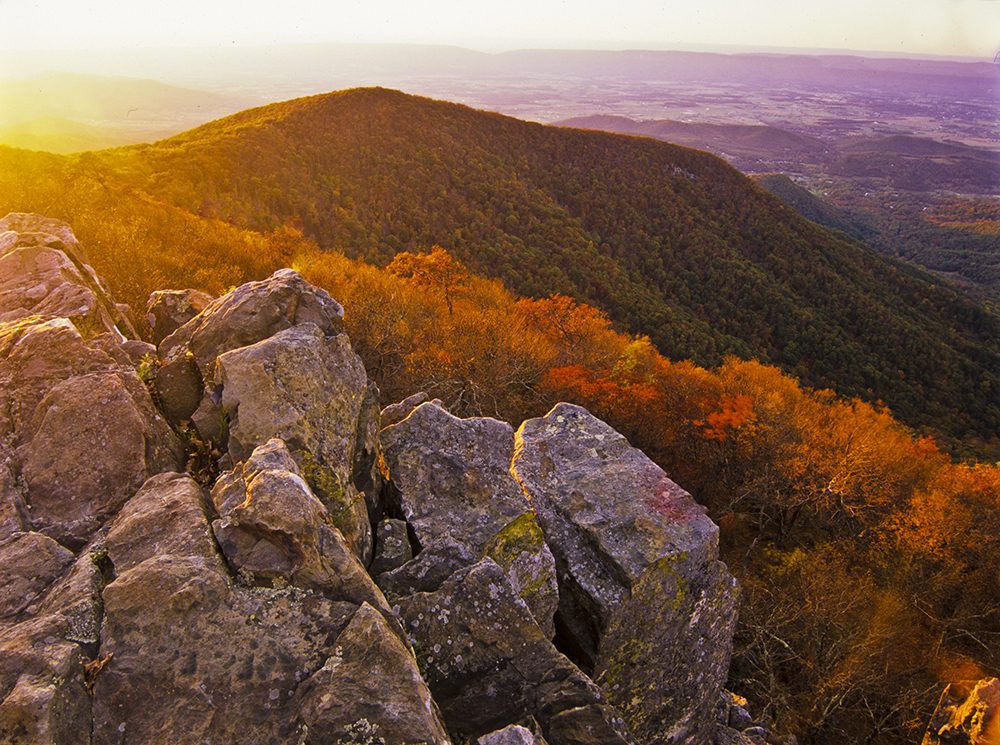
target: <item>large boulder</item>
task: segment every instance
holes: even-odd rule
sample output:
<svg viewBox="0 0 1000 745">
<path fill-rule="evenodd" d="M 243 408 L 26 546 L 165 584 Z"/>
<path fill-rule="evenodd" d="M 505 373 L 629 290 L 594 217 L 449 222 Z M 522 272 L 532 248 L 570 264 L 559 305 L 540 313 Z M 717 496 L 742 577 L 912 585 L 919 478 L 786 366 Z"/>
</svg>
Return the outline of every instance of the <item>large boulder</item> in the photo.
<svg viewBox="0 0 1000 745">
<path fill-rule="evenodd" d="M 86 336 L 105 331 L 119 332 L 131 338 L 136 338 L 134 327 L 114 303 L 94 272 L 86 263 L 86 255 L 69 226 L 56 220 L 26 213 L 12 213 L 0 220 L 0 323 L 35 315 L 46 319 L 67 318 Z"/>
<path fill-rule="evenodd" d="M 0 622 L 0 742 L 23 745 L 90 745 L 89 733 L 91 708 L 88 667 L 94 665 L 100 621 L 100 591 L 103 581 L 92 553 L 84 553 L 78 558 L 46 536 L 35 533 L 19 533 L 0 544 L 0 570 L 5 590 L 1 597 Z"/>
<path fill-rule="evenodd" d="M 215 359 L 226 351 L 250 345 L 297 325 L 308 323 L 318 326 L 324 335 L 333 336 L 343 331 L 343 308 L 324 291 L 308 283 L 293 269 L 281 269 L 264 281 L 246 283 L 212 302 L 206 308 L 159 343 L 158 352 L 165 362 L 177 351 L 190 352 L 196 360 L 201 373 L 207 380 L 213 376 Z"/>
<path fill-rule="evenodd" d="M 473 564 L 488 553 L 508 572 L 510 581 L 521 593 L 550 637 L 556 594 L 554 560 L 531 513 L 531 505 L 510 472 L 510 463 L 514 453 L 514 433 L 509 424 L 485 417 L 460 419 L 445 411 L 438 402 L 427 402 L 415 406 L 400 422 L 383 428 L 380 437 L 384 461 L 391 486 L 390 509 L 405 518 L 420 550 L 412 561 L 378 579 L 385 589 L 395 595 L 433 590 L 456 569 Z"/>
<path fill-rule="evenodd" d="M 189 419 L 194 421 L 204 439 L 219 439 L 222 435 L 219 419 L 222 415 L 215 369 L 216 358 L 224 352 L 253 344 L 299 324 L 313 323 L 327 335 L 336 335 L 343 330 L 343 308 L 325 292 L 311 285 L 292 269 L 281 269 L 264 281 L 246 283 L 211 302 L 201 311 L 158 343 L 158 353 L 161 366 L 157 373 L 156 386 L 171 421 L 177 424 Z M 155 308 L 159 305 L 152 297 L 150 302 Z"/>
<path fill-rule="evenodd" d="M 36 610 L 41 595 L 74 561 L 74 555 L 49 537 L 36 533 L 27 532 L 16 534 L 0 542 L 0 620 L 16 617 L 27 611 Z"/>
<path fill-rule="evenodd" d="M 633 742 L 618 714 L 606 702 L 599 688 L 548 640 L 521 599 L 513 592 L 503 570 L 489 558 L 455 573 L 434 593 L 416 593 L 397 601 L 399 612 L 425 672 L 424 676 L 452 732 L 471 740 L 532 715 L 541 725 L 547 741 L 553 745 L 623 744 Z"/>
<path fill-rule="evenodd" d="M 556 560 L 560 589 L 559 619 L 564 646 L 594 677 L 612 703 L 620 709 L 635 736 L 644 743 L 707 742 L 714 724 L 712 712 L 728 672 L 738 595 L 735 581 L 717 558 L 717 528 L 697 503 L 619 433 L 578 406 L 561 403 L 544 417 L 528 420 L 519 428 L 512 470 L 531 501 Z"/>
<path fill-rule="evenodd" d="M 265 340 L 220 355 L 217 362 L 218 381 L 222 387 L 222 406 L 229 421 L 229 453 L 235 461 L 246 459 L 255 447 L 274 437 L 285 441 L 314 492 L 329 511 L 334 522 L 362 562 L 370 563 L 373 545 L 367 495 L 359 490 L 359 484 L 373 490 L 368 462 L 376 454 L 376 426 L 369 426 L 369 420 L 377 417 L 377 410 L 362 362 L 352 350 L 346 335 L 327 336 L 319 326 L 308 323 L 281 331 Z"/>
<path fill-rule="evenodd" d="M 0 432 L 14 446 L 0 470 L 3 514 L 21 514 L 26 527 L 46 534 L 74 550 L 83 546 L 104 522 L 115 513 L 151 474 L 177 468 L 182 456 L 181 444 L 159 414 L 125 351 L 118 360 L 105 349 L 109 340 L 102 336 L 86 341 L 67 319 L 29 319 L 0 325 Z M 17 521 L 8 517 L 6 521 L 12 528 Z"/>
<path fill-rule="evenodd" d="M 33 527 L 74 548 L 82 546 L 109 517 L 113 515 L 149 476 L 178 466 L 179 445 L 166 424 L 158 417 L 146 390 L 134 372 L 122 370 L 114 373 L 96 373 L 72 378 L 55 385 L 36 409 L 34 434 L 17 451 L 26 488 L 26 499 Z"/>
<path fill-rule="evenodd" d="M 255 449 L 248 460 L 220 477 L 211 494 L 220 518 L 212 522 L 212 528 L 222 550 L 231 565 L 258 584 L 269 586 L 297 585 L 337 599 L 369 604 L 388 613 L 388 604 L 356 556 L 352 553 L 325 506 L 314 496 L 285 445 L 280 439 L 273 439 Z"/>
<path fill-rule="evenodd" d="M 44 615 L 12 625 L 0 624 L 0 741 L 14 745 L 90 745 L 89 726 L 91 711 L 82 651 L 78 644 L 68 639 L 69 629 L 65 619 L 58 615 Z"/>
<path fill-rule="evenodd" d="M 367 604 L 362 604 L 337 639 L 334 653 L 324 666 L 305 683 L 296 694 L 301 718 L 308 727 L 307 743 L 357 742 L 362 735 L 367 742 L 406 745 L 443 745 L 449 741 L 437 707 L 419 670 L 413 652 L 395 635 L 382 614 Z"/>
<path fill-rule="evenodd" d="M 146 309 L 146 320 L 149 326 L 153 344 L 158 345 L 168 336 L 202 312 L 210 305 L 213 299 L 209 294 L 187 288 L 186 290 L 159 290 L 152 293 L 149 298 Z"/>
<path fill-rule="evenodd" d="M 204 742 L 247 744 L 261 742 L 323 743 L 349 739 L 356 723 L 367 719 L 369 732 L 389 734 L 412 732 L 428 742 L 447 743 L 427 690 L 416 671 L 416 662 L 397 626 L 370 606 L 295 587 L 261 587 L 243 582 L 244 573 L 234 575 L 215 547 L 209 522 L 212 506 L 203 490 L 186 475 L 166 474 L 151 479 L 120 513 L 104 540 L 110 581 L 102 591 L 104 613 L 97 658 L 106 662 L 93 676 L 93 744 L 131 741 L 147 743 Z M 289 462 L 279 450 L 257 461 Z M 150 716 L 150 701 L 156 701 L 156 716 Z"/>
</svg>

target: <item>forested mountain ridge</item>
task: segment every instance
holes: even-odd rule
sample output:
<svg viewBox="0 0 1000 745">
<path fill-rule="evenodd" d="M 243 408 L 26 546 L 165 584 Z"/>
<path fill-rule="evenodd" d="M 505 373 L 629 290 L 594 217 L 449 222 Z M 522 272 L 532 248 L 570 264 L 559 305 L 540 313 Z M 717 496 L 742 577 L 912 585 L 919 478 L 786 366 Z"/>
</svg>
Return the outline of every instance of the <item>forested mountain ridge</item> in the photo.
<svg viewBox="0 0 1000 745">
<path fill-rule="evenodd" d="M 716 365 L 729 354 L 775 362 L 812 385 L 887 403 L 903 420 L 956 434 L 995 432 L 999 425 L 1000 322 L 984 309 L 918 271 L 884 259 L 809 222 L 716 157 L 654 140 L 539 125 L 382 89 L 355 89 L 248 110 L 163 141 L 84 156 L 85 170 L 104 184 L 125 184 L 127 192 L 265 233 L 290 224 L 324 247 L 385 265 L 400 251 L 441 245 L 473 270 L 500 279 L 517 292 L 541 298 L 557 291 L 602 307 L 624 330 L 647 334 L 668 357 Z"/>
</svg>

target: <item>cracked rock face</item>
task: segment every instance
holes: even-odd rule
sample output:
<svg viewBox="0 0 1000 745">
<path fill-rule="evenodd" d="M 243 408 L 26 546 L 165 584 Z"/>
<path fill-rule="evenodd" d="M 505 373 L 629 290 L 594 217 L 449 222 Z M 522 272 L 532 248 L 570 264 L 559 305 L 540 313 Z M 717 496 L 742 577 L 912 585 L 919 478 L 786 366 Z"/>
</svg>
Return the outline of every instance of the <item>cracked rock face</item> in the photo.
<svg viewBox="0 0 1000 745">
<path fill-rule="evenodd" d="M 717 556 L 717 528 L 700 506 L 645 455 L 630 446 L 624 437 L 581 407 L 561 403 L 544 417 L 528 420 L 519 428 L 512 470 L 537 511 L 539 522 L 555 555 L 560 587 L 559 618 L 565 629 L 566 644 L 587 667 L 613 704 L 619 707 L 635 736 L 645 743 L 702 742 L 711 734 L 711 712 L 728 672 L 738 596 L 737 585 Z"/>
<path fill-rule="evenodd" d="M 30 215 L 0 219 L 0 742 L 16 745 L 120 745 L 124 743 L 442 744 L 457 738 L 489 744 L 611 745 L 707 742 L 730 650 L 737 589 L 716 556 L 716 528 L 689 496 L 616 432 L 578 407 L 563 405 L 519 428 L 488 418 L 458 419 L 421 393 L 387 410 L 381 433 L 377 393 L 343 331 L 341 306 L 289 269 L 210 301 L 189 292 L 163 294 L 151 302 L 159 346 L 126 340 L 104 315 L 113 305 L 83 266 L 85 256 L 67 226 Z M 185 452 L 171 427 L 188 418 L 198 431 Z M 190 456 L 222 458 L 190 469 L 207 487 L 179 470 Z"/>
<path fill-rule="evenodd" d="M 397 602 L 406 630 L 426 668 L 425 678 L 450 727 L 460 736 L 474 738 L 530 715 L 540 723 L 550 744 L 631 743 L 624 724 L 612 707 L 607 705 L 600 689 L 549 642 L 522 600 L 514 592 L 500 568 L 489 558 L 453 574 L 435 593 L 416 593 Z"/>
</svg>

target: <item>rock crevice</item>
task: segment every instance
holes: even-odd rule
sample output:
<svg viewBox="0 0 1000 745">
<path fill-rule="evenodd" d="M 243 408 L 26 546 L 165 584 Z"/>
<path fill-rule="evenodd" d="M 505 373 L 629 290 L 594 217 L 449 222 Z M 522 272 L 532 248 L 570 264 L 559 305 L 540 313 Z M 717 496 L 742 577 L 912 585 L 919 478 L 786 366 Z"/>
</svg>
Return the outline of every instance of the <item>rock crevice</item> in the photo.
<svg viewBox="0 0 1000 745">
<path fill-rule="evenodd" d="M 0 741 L 23 745 L 108 745 L 128 742 L 440 744 L 456 742 L 610 745 L 710 742 L 731 648 L 738 590 L 716 553 L 717 530 L 698 505 L 618 433 L 579 407 L 563 404 L 519 427 L 487 418 L 459 419 L 421 393 L 378 413 L 378 393 L 343 330 L 341 305 L 290 269 L 213 299 L 190 290 L 156 293 L 146 309 L 157 346 L 133 340 L 67 225 L 21 214 L 0 221 Z"/>
</svg>

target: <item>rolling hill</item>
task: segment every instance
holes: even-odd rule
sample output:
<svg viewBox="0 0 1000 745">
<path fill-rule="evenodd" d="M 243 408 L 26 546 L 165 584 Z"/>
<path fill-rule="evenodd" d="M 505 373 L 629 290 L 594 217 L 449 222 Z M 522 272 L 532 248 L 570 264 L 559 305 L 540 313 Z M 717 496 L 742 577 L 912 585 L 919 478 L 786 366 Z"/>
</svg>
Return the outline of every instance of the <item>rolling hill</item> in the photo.
<svg viewBox="0 0 1000 745">
<path fill-rule="evenodd" d="M 324 246 L 375 263 L 388 263 L 398 251 L 442 246 L 478 273 L 500 278 L 520 294 L 542 297 L 558 291 L 604 308 L 622 329 L 648 335 L 667 356 L 715 365 L 729 354 L 772 361 L 812 385 L 887 403 L 904 421 L 961 436 L 974 432 L 989 436 L 1000 427 L 1000 321 L 980 306 L 922 272 L 888 260 L 809 221 L 713 155 L 648 139 L 539 125 L 382 89 L 355 89 L 248 110 L 156 143 L 89 155 L 86 167 L 133 199 L 152 200 L 263 233 L 289 224 Z"/>
</svg>

